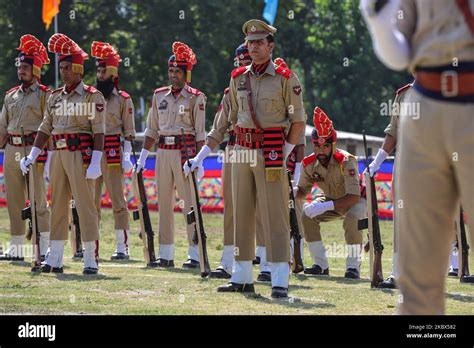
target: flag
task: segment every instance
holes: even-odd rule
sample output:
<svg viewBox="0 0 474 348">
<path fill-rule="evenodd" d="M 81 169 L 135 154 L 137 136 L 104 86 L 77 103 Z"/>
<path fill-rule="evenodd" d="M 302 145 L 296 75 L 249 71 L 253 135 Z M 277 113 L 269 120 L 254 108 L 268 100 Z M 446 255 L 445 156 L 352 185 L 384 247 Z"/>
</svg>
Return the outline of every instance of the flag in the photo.
<svg viewBox="0 0 474 348">
<path fill-rule="evenodd" d="M 278 0 L 265 0 L 265 5 L 263 13 L 263 17 L 271 26 L 274 23 L 277 11 L 278 5 Z"/>
<path fill-rule="evenodd" d="M 42 19 L 46 27 L 46 30 L 48 30 L 52 22 L 54 17 L 59 13 L 59 8 L 61 0 L 43 0 Z"/>
</svg>

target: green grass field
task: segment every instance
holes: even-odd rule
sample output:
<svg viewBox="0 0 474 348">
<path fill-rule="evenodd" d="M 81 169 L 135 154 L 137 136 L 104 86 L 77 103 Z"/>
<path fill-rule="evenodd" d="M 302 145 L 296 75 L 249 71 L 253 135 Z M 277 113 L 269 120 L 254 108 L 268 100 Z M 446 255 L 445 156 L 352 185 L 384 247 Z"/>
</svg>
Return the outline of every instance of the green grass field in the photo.
<svg viewBox="0 0 474 348">
<path fill-rule="evenodd" d="M 251 295 L 217 293 L 216 288 L 226 280 L 201 279 L 198 271 L 181 270 L 181 265 L 186 259 L 187 248 L 184 219 L 180 213 L 175 215 L 177 232 L 176 243 L 175 270 L 145 269 L 141 244 L 138 234 L 139 224 L 132 221 L 131 258 L 128 262 L 109 261 L 115 246 L 114 240 L 112 212 L 107 208 L 103 213 L 100 250 L 100 274 L 96 276 L 82 276 L 82 263 L 72 261 L 70 244 L 66 245 L 64 274 L 30 274 L 30 263 L 12 263 L 4 262 L 0 264 L 0 314 L 209 314 L 253 314 L 257 315 L 276 314 L 307 314 L 311 315 L 328 314 L 395 314 L 399 294 L 398 290 L 371 290 L 368 273 L 368 255 L 364 259 L 361 271 L 362 280 L 347 280 L 343 278 L 345 267 L 345 258 L 329 258 L 331 277 L 310 277 L 303 275 L 290 275 L 290 299 L 276 300 L 270 298 L 271 285 L 263 283 L 256 283 L 256 293 Z M 460 283 L 458 279 L 446 279 L 447 314 L 474 314 L 474 286 Z M 219 265 L 222 249 L 222 215 L 205 213 L 204 217 L 208 238 L 208 250 L 212 269 Z M 383 269 L 386 276 L 391 268 L 392 242 L 392 222 L 382 222 L 381 228 L 385 249 L 383 257 Z M 326 245 L 330 245 L 334 242 L 343 243 L 342 220 L 323 225 L 323 238 Z M 0 242 L 4 245 L 9 238 L 8 232 L 9 222 L 6 209 L 2 208 L 0 212 Z M 158 215 L 155 211 L 152 215 L 153 227 L 157 229 Z M 304 261 L 306 266 L 312 264 L 306 248 Z M 255 279 L 259 269 L 255 267 Z"/>
</svg>

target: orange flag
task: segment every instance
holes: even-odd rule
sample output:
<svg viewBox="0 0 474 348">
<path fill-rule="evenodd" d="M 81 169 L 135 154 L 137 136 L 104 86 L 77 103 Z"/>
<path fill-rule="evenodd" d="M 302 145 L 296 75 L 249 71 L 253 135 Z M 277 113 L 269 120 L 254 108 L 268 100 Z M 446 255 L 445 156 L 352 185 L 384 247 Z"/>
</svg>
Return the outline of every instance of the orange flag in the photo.
<svg viewBox="0 0 474 348">
<path fill-rule="evenodd" d="M 48 30 L 51 24 L 53 19 L 59 12 L 59 8 L 61 0 L 43 0 L 42 19 L 46 26 L 46 30 Z"/>
</svg>

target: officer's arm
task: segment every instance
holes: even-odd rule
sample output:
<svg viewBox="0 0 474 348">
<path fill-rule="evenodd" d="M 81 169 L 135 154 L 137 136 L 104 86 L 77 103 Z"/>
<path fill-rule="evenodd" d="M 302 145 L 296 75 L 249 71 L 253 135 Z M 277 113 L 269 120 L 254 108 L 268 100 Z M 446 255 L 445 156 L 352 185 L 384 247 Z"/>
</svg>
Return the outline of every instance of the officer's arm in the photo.
<svg viewBox="0 0 474 348">
<path fill-rule="evenodd" d="M 99 151 L 103 151 L 104 147 L 104 145 L 105 135 L 102 133 L 97 133 L 99 134 L 94 134 L 94 137 L 93 150 Z"/>
<path fill-rule="evenodd" d="M 359 202 L 360 196 L 358 195 L 351 194 L 347 194 L 347 195 L 339 199 L 333 201 L 334 205 L 334 210 L 350 209 L 353 206 Z"/>
<path fill-rule="evenodd" d="M 134 109 L 134 105 L 132 99 L 127 97 L 124 101 L 124 106 L 122 109 L 123 131 L 124 135 L 124 139 L 128 141 L 132 141 L 134 139 L 135 135 Z"/>
<path fill-rule="evenodd" d="M 159 135 L 159 114 L 156 105 L 156 94 L 154 94 L 152 98 L 152 104 L 147 116 L 145 133 L 144 131 L 145 139 L 143 149 L 148 150 L 146 151 L 151 151 Z"/>
<path fill-rule="evenodd" d="M 314 184 L 311 173 L 309 172 L 310 170 L 310 166 L 305 166 L 307 167 L 303 167 L 299 180 L 297 184 L 298 188 L 297 189 L 296 199 L 299 200 L 305 200 L 307 195 L 310 193 L 312 188 Z"/>
<path fill-rule="evenodd" d="M 38 131 L 34 143 L 33 147 L 34 146 L 40 149 L 42 149 L 47 142 L 50 137 L 48 134 L 41 132 L 43 131 Z"/>
<path fill-rule="evenodd" d="M 388 154 L 389 154 L 395 149 L 396 145 L 396 138 L 389 134 L 386 134 L 384 141 L 382 145 L 382 149 Z"/>
<path fill-rule="evenodd" d="M 284 93 L 285 104 L 287 109 L 287 113 L 290 123 L 288 135 L 286 141 L 291 144 L 295 145 L 298 144 L 300 138 L 305 128 L 305 115 L 303 103 L 301 85 L 299 80 L 296 75 L 292 75 L 288 80 L 285 80 L 283 93 Z"/>
<path fill-rule="evenodd" d="M 217 148 L 220 143 L 224 140 L 224 136 L 226 132 L 229 128 L 231 124 L 229 120 L 230 104 L 229 95 L 224 93 L 220 104 L 219 105 L 217 113 L 216 113 L 211 131 L 208 134 L 206 140 L 206 145 L 213 150 Z"/>
<path fill-rule="evenodd" d="M 91 129 L 93 136 L 93 150 L 102 152 L 104 148 L 105 131 L 106 129 L 105 125 L 106 115 L 106 103 L 105 99 L 101 93 L 95 92 L 97 93 L 93 93 L 93 98 L 92 98 L 96 106 L 101 104 L 104 106 L 101 111 L 96 108 L 95 116 L 91 120 Z"/>
<path fill-rule="evenodd" d="M 288 133 L 287 142 L 291 144 L 297 144 L 302 132 L 304 132 L 305 127 L 305 123 L 306 122 L 303 121 L 299 122 L 295 122 L 291 124 L 290 128 Z"/>
<path fill-rule="evenodd" d="M 8 124 L 7 117 L 7 110 L 4 102 L 1 113 L 0 118 L 0 148 L 3 148 L 7 140 L 7 134 L 8 136 L 7 129 Z"/>
<path fill-rule="evenodd" d="M 50 103 L 54 97 L 51 93 L 46 104 L 46 109 L 44 110 L 43 119 L 38 129 L 37 135 L 34 142 L 34 146 L 41 150 L 51 136 L 51 132 L 53 128 L 52 124 L 53 120 L 52 115 L 54 111 L 51 110 Z"/>
</svg>

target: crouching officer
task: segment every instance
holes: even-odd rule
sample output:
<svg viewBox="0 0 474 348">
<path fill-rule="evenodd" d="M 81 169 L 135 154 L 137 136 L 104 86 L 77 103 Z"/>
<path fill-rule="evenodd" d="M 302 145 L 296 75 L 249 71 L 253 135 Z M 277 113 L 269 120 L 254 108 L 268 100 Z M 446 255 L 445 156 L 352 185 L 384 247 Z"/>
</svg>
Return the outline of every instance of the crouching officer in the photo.
<svg viewBox="0 0 474 348">
<path fill-rule="evenodd" d="M 345 232 L 345 239 L 348 246 L 345 277 L 356 279 L 360 277 L 360 269 L 362 242 L 362 233 L 358 229 L 358 220 L 366 215 L 366 199 L 361 197 L 361 188 L 358 169 L 358 163 L 355 157 L 347 152 L 336 148 L 336 133 L 331 121 L 321 108 L 315 107 L 313 121 L 315 127 L 312 132 L 312 141 L 314 145 L 314 153 L 306 157 L 303 161 L 303 169 L 298 183 L 297 198 L 301 200 L 307 196 L 315 183 L 325 194 L 313 202 L 304 204 L 302 218 L 305 236 L 314 265 L 304 270 L 304 274 L 321 275 L 329 275 L 329 267 L 325 249 L 322 240 L 320 230 L 320 223 L 342 218 L 344 219 L 343 227 Z"/>
</svg>

